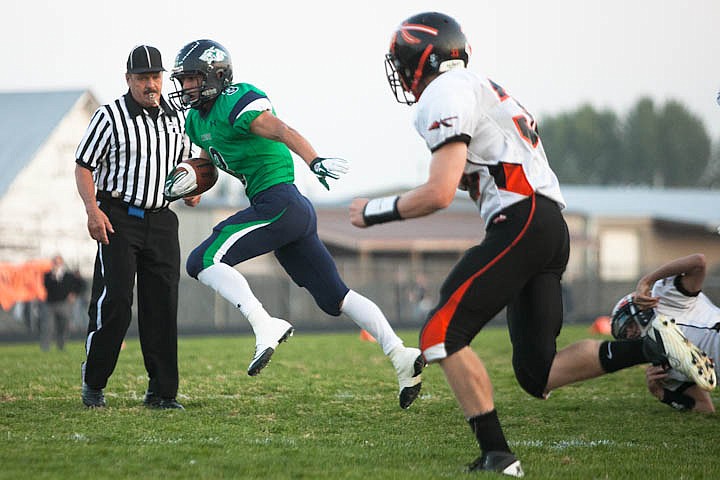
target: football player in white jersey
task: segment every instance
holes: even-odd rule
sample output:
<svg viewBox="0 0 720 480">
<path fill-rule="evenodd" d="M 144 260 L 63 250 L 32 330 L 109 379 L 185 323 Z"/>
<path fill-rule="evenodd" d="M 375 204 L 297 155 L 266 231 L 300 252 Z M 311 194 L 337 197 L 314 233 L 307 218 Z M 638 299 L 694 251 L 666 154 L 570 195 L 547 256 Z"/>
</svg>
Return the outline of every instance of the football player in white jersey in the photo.
<svg viewBox="0 0 720 480">
<path fill-rule="evenodd" d="M 612 332 L 615 338 L 636 338 L 645 334 L 650 319 L 657 314 L 672 318 L 688 340 L 708 355 L 709 360 L 714 363 L 716 378 L 720 371 L 720 310 L 701 290 L 706 276 L 706 262 L 703 254 L 694 254 L 671 261 L 639 279 L 635 292 L 621 299 L 612 311 Z M 646 371 L 648 389 L 659 400 L 679 410 L 690 410 L 714 414 L 715 407 L 708 391 L 699 387 L 691 378 L 675 369 L 668 369 L 661 366 L 650 366 Z"/>
<path fill-rule="evenodd" d="M 516 477 L 524 475 L 520 463 L 508 447 L 495 409 L 492 384 L 481 360 L 468 345 L 481 329 L 505 307 L 513 350 L 512 362 L 519 384 L 534 397 L 545 398 L 554 388 L 642 363 L 666 361 L 666 353 L 653 338 L 606 342 L 585 339 L 557 352 L 555 340 L 562 326 L 561 278 L 569 258 L 569 233 L 561 211 L 565 204 L 556 176 L 549 166 L 533 116 L 498 84 L 465 68 L 470 58 L 470 47 L 456 20 L 437 12 L 425 12 L 406 19 L 394 33 L 386 60 L 386 72 L 390 86 L 398 102 L 410 104 L 417 102 L 415 126 L 432 153 L 428 180 L 423 185 L 397 196 L 354 199 L 350 207 L 351 224 L 361 228 L 380 223 L 424 216 L 449 206 L 458 188 L 465 189 L 476 202 L 486 226 L 485 239 L 478 245 L 468 250 L 441 286 L 439 303 L 430 311 L 419 338 L 425 361 L 439 363 L 481 448 L 481 454 L 469 467 L 469 471 L 493 471 Z"/>
</svg>

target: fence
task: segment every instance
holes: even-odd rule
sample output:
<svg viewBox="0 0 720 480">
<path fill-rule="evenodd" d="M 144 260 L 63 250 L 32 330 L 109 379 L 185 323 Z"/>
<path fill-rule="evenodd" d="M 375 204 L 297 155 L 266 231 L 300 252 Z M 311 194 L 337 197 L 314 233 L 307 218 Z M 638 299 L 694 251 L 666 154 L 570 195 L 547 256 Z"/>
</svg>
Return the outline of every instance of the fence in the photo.
<svg viewBox="0 0 720 480">
<path fill-rule="evenodd" d="M 452 262 L 423 265 L 417 270 L 410 269 L 405 262 L 388 261 L 374 262 L 370 268 L 361 268 L 351 263 L 338 263 L 339 269 L 348 286 L 375 301 L 396 328 L 419 328 L 423 324 L 426 312 L 435 305 L 440 284 L 450 270 Z M 307 292 L 293 283 L 282 271 L 266 275 L 246 274 L 252 289 L 271 315 L 290 320 L 299 331 L 340 330 L 356 328 L 347 316 L 333 317 L 321 311 Z M 178 328 L 180 334 L 250 333 L 250 326 L 237 309 L 203 285 L 184 275 L 180 284 Z M 598 315 L 608 315 L 616 301 L 623 295 L 634 290 L 635 282 L 603 282 L 596 278 L 585 278 L 563 283 L 565 323 L 590 324 Z M 9 312 L 0 310 L 0 341 L 32 340 L 35 334 L 29 331 L 24 319 L 16 309 Z M 71 337 L 84 338 L 87 321 L 86 306 L 87 299 L 83 299 L 82 304 L 76 308 Z M 717 303 L 720 299 L 720 276 L 706 278 L 704 292 Z M 135 317 L 129 329 L 129 336 L 137 335 L 137 322 Z M 504 323 L 504 311 L 492 323 Z"/>
</svg>

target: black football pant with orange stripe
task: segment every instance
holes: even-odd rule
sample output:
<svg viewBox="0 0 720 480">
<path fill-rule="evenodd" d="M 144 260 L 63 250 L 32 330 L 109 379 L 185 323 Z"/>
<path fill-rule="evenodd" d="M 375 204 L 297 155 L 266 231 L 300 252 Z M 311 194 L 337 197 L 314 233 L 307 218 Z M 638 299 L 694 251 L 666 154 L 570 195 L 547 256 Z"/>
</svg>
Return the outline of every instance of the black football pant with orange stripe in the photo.
<svg viewBox="0 0 720 480">
<path fill-rule="evenodd" d="M 556 338 L 562 326 L 562 305 L 561 278 L 569 259 L 569 236 L 567 226 L 557 204 L 543 195 L 534 195 L 505 209 L 491 221 L 484 239 L 479 245 L 468 250 L 451 272 L 441 287 L 439 303 L 430 313 L 420 335 L 420 345 L 428 362 L 441 360 L 467 346 L 485 325 L 506 306 L 507 320 L 513 350 L 513 366 L 520 385 L 531 395 L 542 397 L 556 349 Z"/>
<path fill-rule="evenodd" d="M 145 211 L 142 218 L 129 214 L 128 205 L 116 200 L 101 200 L 100 206 L 112 223 L 115 233 L 109 235 L 110 245 L 100 245 L 96 259 L 89 313 L 89 322 L 83 380 L 92 388 L 104 388 L 116 365 L 121 345 L 131 321 L 134 283 L 137 275 L 138 309 L 138 331 L 145 365 L 149 378 L 148 388 L 161 397 L 175 398 L 178 387 L 177 343 L 177 312 L 180 254 L 178 238 L 178 221 L 175 213 L 168 209 L 155 212 Z"/>
</svg>

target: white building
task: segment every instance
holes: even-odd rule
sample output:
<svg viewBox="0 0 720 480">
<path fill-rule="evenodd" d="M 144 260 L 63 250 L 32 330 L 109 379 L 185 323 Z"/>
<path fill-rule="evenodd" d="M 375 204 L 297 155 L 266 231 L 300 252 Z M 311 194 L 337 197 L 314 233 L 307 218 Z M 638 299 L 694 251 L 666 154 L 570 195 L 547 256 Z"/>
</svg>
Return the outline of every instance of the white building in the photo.
<svg viewBox="0 0 720 480">
<path fill-rule="evenodd" d="M 96 250 L 95 243 L 88 235 L 84 207 L 76 189 L 74 175 L 76 148 L 98 103 L 89 91 L 74 90 L 70 91 L 0 93 L 0 227 L 0 262 L 17 263 L 40 258 L 48 258 L 57 253 L 63 255 L 70 266 L 80 268 L 85 275 L 90 275 Z"/>
</svg>

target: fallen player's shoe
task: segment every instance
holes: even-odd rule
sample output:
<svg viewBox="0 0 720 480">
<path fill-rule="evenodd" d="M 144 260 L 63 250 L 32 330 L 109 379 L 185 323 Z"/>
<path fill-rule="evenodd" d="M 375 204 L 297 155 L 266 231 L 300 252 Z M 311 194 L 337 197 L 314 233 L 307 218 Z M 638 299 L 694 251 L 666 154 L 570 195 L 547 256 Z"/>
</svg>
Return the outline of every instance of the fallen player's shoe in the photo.
<svg viewBox="0 0 720 480">
<path fill-rule="evenodd" d="M 651 324 L 643 343 L 644 352 L 650 361 L 655 364 L 668 366 L 682 373 L 701 388 L 709 391 L 716 387 L 717 381 L 713 361 L 707 354 L 692 343 L 685 337 L 675 323 L 675 320 L 664 315 L 656 315 Z"/>
</svg>

